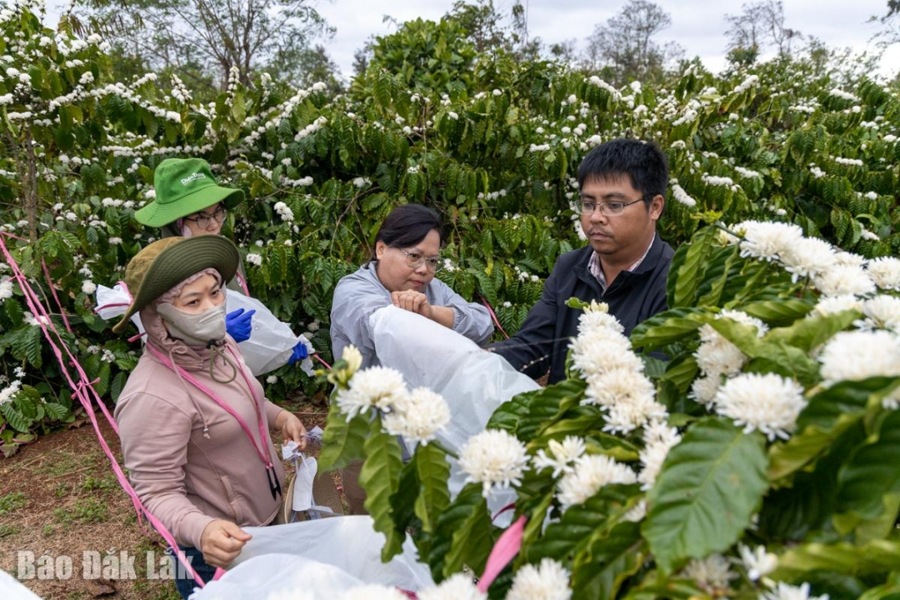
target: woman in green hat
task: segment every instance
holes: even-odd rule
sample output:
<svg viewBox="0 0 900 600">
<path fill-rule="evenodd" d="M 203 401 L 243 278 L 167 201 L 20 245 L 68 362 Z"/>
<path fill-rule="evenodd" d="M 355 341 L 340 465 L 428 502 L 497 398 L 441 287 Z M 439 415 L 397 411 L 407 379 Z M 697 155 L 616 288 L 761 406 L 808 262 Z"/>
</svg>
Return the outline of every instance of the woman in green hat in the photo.
<svg viewBox="0 0 900 600">
<path fill-rule="evenodd" d="M 268 430 L 279 429 L 285 441 L 293 440 L 304 450 L 307 432 L 298 417 L 265 399 L 263 388 L 245 365 L 235 342 L 225 333 L 225 282 L 233 278 L 240 258 L 235 244 L 221 236 L 168 237 L 148 245 L 128 263 L 125 279 L 135 298 L 113 330 L 120 333 L 138 311 L 148 337 L 144 352 L 122 391 L 115 409 L 125 463 L 132 485 L 147 509 L 170 530 L 201 578 L 209 581 L 216 567 L 227 567 L 250 537 L 241 527 L 270 525 L 281 511 L 284 471 Z M 176 586 L 185 599 L 193 588 L 192 579 L 176 579 Z"/>
<path fill-rule="evenodd" d="M 198 158 L 170 158 L 162 161 L 154 172 L 155 199 L 135 213 L 136 220 L 143 225 L 160 228 L 164 238 L 174 236 L 192 237 L 210 235 L 219 236 L 228 211 L 244 201 L 243 190 L 219 186 L 207 162 Z M 239 343 L 250 338 L 252 331 L 251 320 L 255 311 L 245 311 L 241 308 L 226 314 L 227 332 Z M 235 276 L 227 281 L 227 287 L 250 297 L 243 267 L 239 262 Z M 287 362 L 292 365 L 308 356 L 309 349 L 304 341 L 300 339 L 295 346 Z"/>
</svg>

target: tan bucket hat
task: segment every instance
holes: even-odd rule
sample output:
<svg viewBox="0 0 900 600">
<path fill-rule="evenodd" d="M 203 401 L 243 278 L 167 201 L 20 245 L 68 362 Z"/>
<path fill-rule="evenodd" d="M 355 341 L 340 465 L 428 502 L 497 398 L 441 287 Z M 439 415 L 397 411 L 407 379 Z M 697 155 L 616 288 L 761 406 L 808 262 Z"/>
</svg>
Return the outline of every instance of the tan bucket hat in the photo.
<svg viewBox="0 0 900 600">
<path fill-rule="evenodd" d="M 117 333 L 123 331 L 132 315 L 141 310 L 167 291 L 189 277 L 207 268 L 217 269 L 225 283 L 234 277 L 240 259 L 238 250 L 233 242 L 223 236 L 198 236 L 189 238 L 177 237 L 164 238 L 150 244 L 135 255 L 127 265 L 125 275 L 125 283 L 133 297 L 133 301 L 120 320 L 112 329 Z"/>
</svg>

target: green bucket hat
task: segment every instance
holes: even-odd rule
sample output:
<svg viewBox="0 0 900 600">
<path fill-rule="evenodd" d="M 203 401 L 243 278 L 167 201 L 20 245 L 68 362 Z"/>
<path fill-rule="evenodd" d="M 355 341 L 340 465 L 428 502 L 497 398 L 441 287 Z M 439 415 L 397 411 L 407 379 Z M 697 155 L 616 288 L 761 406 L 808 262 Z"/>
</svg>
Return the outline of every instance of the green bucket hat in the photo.
<svg viewBox="0 0 900 600">
<path fill-rule="evenodd" d="M 207 268 L 217 269 L 225 283 L 234 277 L 239 261 L 238 249 L 233 242 L 223 236 L 197 236 L 188 238 L 172 237 L 162 239 L 150 244 L 135 255 L 127 265 L 125 275 L 125 282 L 133 297 L 133 301 L 118 323 L 111 329 L 118 334 L 125 328 L 131 316 L 144 308 L 166 292 L 189 277 Z"/>
<path fill-rule="evenodd" d="M 220 202 L 224 203 L 227 209 L 231 209 L 244 200 L 244 192 L 239 189 L 220 187 L 211 172 L 209 164 L 204 160 L 197 158 L 168 158 L 158 165 L 154 174 L 155 200 L 134 213 L 136 220 L 143 225 L 154 227 L 161 227 L 174 222 L 179 219 L 204 210 Z"/>
</svg>

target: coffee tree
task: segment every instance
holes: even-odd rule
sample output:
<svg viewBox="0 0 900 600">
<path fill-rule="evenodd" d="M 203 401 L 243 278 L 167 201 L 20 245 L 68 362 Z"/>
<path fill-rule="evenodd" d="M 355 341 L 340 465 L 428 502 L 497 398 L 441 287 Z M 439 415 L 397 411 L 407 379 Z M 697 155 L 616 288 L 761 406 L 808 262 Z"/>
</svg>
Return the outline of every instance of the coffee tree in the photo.
<svg viewBox="0 0 900 600">
<path fill-rule="evenodd" d="M 41 24 L 41 6 L 22 1 L 0 12 L 0 189 L 3 243 L 24 276 L 51 308 L 50 319 L 101 395 L 113 402 L 137 360 L 138 346 L 107 335 L 107 325 L 93 313 L 95 286 L 115 284 L 129 258 L 160 233 L 139 227 L 132 214 L 153 196 L 153 169 L 167 156 L 199 156 L 209 161 L 223 184 L 244 188 L 250 199 L 229 215 L 225 231 L 239 242 L 253 294 L 312 341 L 324 359 L 332 362 L 327 336 L 331 294 L 338 279 L 371 256 L 374 232 L 391 208 L 402 202 L 425 202 L 444 214 L 450 230 L 440 276 L 466 297 L 490 303 L 507 333 L 517 329 L 559 254 L 579 245 L 574 172 L 587 149 L 621 135 L 656 140 L 669 156 L 672 177 L 661 235 L 677 247 L 668 289 L 670 310 L 641 325 L 627 341 L 599 306 L 585 307 L 582 330 L 573 343 L 568 381 L 514 398 L 496 411 L 482 444 L 505 447 L 514 459 L 496 482 L 469 460 L 473 482 L 452 500 L 446 488 L 446 450 L 430 442 L 403 465 L 395 437 L 381 430 L 389 415 L 354 416 L 333 405 L 329 418 L 327 463 L 360 458 L 391 475 L 369 489 L 376 526 L 388 536 L 387 557 L 408 528 L 439 581 L 466 567 L 479 572 L 496 537 L 483 495 L 504 482 L 518 481 L 516 515 L 526 517 L 522 552 L 489 591 L 495 597 L 523 595 L 524 581 L 545 577 L 580 597 L 787 597 L 888 598 L 898 592 L 897 483 L 898 299 L 899 92 L 851 63 L 825 65 L 817 58 L 784 59 L 716 76 L 694 63 L 665 84 L 613 86 L 594 74 L 474 47 L 455 20 L 411 22 L 374 43 L 372 61 L 344 95 L 333 95 L 323 83 L 298 90 L 263 75 L 232 72 L 227 88 L 212 103 L 200 103 L 176 76 L 114 81 L 104 40 L 78 36 L 64 19 L 55 32 Z M 43 336 L 43 317 L 32 314 L 5 258 L 0 283 L 0 434 L 6 454 L 79 411 Z M 269 396 L 278 399 L 300 390 L 313 397 L 353 386 L 353 365 L 339 360 L 329 383 L 284 367 L 266 379 Z"/>
</svg>

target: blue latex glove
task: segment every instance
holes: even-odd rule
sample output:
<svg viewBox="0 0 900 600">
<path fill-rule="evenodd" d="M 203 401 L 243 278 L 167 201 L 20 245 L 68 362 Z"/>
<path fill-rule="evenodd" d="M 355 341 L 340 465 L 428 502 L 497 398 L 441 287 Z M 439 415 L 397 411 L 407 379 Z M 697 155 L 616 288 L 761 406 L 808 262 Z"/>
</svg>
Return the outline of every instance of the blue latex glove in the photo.
<svg viewBox="0 0 900 600">
<path fill-rule="evenodd" d="M 255 310 L 246 311 L 242 308 L 239 309 L 231 312 L 226 315 L 226 332 L 237 342 L 243 342 L 250 338 L 252 326 L 251 321 L 253 314 L 255 314 Z"/>
<path fill-rule="evenodd" d="M 288 365 L 293 365 L 298 362 L 308 357 L 308 350 L 306 346 L 303 341 L 298 341 L 294 348 L 291 356 L 288 361 Z"/>
</svg>

